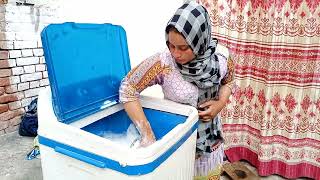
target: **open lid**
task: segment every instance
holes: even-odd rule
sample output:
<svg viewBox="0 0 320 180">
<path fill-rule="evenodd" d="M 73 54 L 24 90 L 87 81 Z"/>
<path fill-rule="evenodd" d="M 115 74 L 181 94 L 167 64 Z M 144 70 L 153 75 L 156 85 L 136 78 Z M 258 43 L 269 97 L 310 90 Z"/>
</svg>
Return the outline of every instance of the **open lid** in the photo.
<svg viewBox="0 0 320 180">
<path fill-rule="evenodd" d="M 120 82 L 130 69 L 130 63 L 125 30 L 120 26 L 109 24 L 94 24 L 72 23 L 65 23 L 61 24 L 52 24 L 48 26 L 42 31 L 41 36 L 48 73 L 52 95 L 53 109 L 60 122 L 69 123 L 87 116 L 112 105 L 118 103 L 118 93 Z"/>
</svg>

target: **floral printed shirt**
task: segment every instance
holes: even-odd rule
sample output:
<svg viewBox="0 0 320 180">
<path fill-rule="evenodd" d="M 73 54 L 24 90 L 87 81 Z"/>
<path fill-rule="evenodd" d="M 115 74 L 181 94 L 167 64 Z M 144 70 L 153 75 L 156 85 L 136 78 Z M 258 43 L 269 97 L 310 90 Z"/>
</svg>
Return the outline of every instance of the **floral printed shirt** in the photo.
<svg viewBox="0 0 320 180">
<path fill-rule="evenodd" d="M 168 50 L 164 51 L 156 54 L 148 58 L 141 63 L 130 71 L 127 76 L 123 79 L 119 90 L 120 102 L 127 102 L 137 100 L 141 91 L 150 86 L 157 84 L 161 86 L 164 94 L 164 98 L 180 103 L 187 104 L 192 106 L 197 107 L 198 93 L 198 89 L 195 85 L 184 80 L 177 68 L 173 58 Z M 216 53 L 218 57 L 220 66 L 221 81 L 221 85 L 227 84 L 231 87 L 233 87 L 234 65 L 228 51 L 224 46 L 218 45 L 216 49 Z"/>
</svg>

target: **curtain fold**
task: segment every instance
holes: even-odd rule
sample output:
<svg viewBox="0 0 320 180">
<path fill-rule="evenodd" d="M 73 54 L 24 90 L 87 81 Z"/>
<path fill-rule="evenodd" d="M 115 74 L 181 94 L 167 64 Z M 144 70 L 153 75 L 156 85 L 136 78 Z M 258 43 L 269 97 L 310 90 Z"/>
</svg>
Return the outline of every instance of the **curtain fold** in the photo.
<svg viewBox="0 0 320 180">
<path fill-rule="evenodd" d="M 256 167 L 260 176 L 267 176 L 273 174 L 278 174 L 287 178 L 309 177 L 315 179 L 320 179 L 320 39 L 320 0 L 197 0 L 209 10 L 213 27 L 213 36 L 219 39 L 219 43 L 228 47 L 236 64 L 235 71 L 235 77 L 237 86 L 236 91 L 227 106 L 222 112 L 225 143 L 225 151 L 230 161 L 246 160 Z"/>
</svg>

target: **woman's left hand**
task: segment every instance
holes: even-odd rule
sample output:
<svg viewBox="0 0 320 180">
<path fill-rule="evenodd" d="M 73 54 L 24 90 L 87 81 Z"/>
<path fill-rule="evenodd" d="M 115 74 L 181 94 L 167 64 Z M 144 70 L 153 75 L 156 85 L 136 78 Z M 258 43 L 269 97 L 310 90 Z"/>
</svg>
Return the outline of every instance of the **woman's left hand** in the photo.
<svg viewBox="0 0 320 180">
<path fill-rule="evenodd" d="M 215 117 L 216 117 L 219 112 L 220 112 L 221 108 L 220 109 L 221 104 L 222 103 L 216 100 L 210 100 L 204 103 L 199 106 L 199 107 L 204 110 L 199 110 L 199 114 L 198 112 L 199 118 L 203 121 L 209 121 Z"/>
<path fill-rule="evenodd" d="M 219 90 L 219 95 L 217 99 L 212 99 L 203 103 L 199 105 L 199 108 L 203 110 L 198 110 L 199 112 L 198 114 L 200 119 L 203 121 L 209 121 L 217 116 L 219 112 L 224 108 L 227 103 L 231 94 L 231 90 L 228 85 L 222 85 L 220 91 Z"/>
</svg>

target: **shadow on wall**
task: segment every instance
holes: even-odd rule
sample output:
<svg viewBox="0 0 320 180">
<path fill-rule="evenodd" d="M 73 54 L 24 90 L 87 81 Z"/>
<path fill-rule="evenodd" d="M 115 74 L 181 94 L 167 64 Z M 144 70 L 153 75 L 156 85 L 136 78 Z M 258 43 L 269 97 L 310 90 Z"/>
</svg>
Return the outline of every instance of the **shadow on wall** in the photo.
<svg viewBox="0 0 320 180">
<path fill-rule="evenodd" d="M 40 16 L 35 16 L 31 16 L 32 24 L 34 24 L 35 32 L 38 32 L 39 28 L 40 20 Z M 35 9 L 36 10 L 36 14 L 40 15 L 38 14 L 40 14 L 40 8 L 36 8 L 32 7 L 31 9 L 31 13 L 34 14 Z"/>
</svg>

